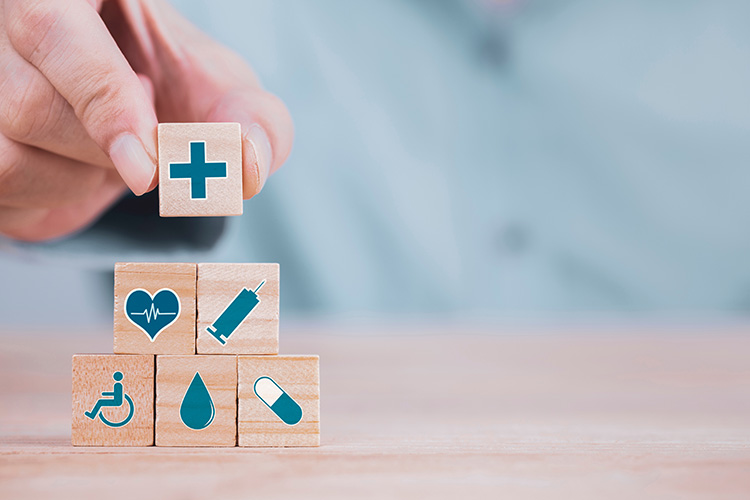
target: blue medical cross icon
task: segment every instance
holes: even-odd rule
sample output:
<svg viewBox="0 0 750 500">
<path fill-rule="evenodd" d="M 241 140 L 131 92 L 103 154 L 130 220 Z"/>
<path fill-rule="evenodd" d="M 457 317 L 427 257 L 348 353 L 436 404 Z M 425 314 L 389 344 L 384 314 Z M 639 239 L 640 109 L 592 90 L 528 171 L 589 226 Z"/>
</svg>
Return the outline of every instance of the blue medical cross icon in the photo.
<svg viewBox="0 0 750 500">
<path fill-rule="evenodd" d="M 205 146 L 205 142 L 200 141 L 198 142 L 190 142 L 190 161 L 187 163 L 169 163 L 169 178 L 174 179 L 189 178 L 191 185 L 191 199 L 206 199 L 206 183 L 207 178 L 223 178 L 227 177 L 227 162 L 206 162 Z"/>
</svg>

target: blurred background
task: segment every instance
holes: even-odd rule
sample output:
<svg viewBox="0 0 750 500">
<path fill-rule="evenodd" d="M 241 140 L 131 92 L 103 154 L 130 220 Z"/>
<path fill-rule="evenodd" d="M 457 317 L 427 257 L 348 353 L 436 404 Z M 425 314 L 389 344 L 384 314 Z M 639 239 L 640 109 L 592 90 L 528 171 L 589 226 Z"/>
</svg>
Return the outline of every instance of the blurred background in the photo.
<svg viewBox="0 0 750 500">
<path fill-rule="evenodd" d="M 31 245 L 0 241 L 0 327 L 29 326 L 71 328 L 100 326 L 111 334 L 113 263 L 122 260 L 280 262 L 282 275 L 281 322 L 326 319 L 376 321 L 392 319 L 436 322 L 696 320 L 745 319 L 750 312 L 750 139 L 750 3 L 741 1 L 451 0 L 269 0 L 265 1 L 183 0 L 172 3 L 198 26 L 242 55 L 255 69 L 266 87 L 286 101 L 296 124 L 296 140 L 292 156 L 259 196 L 245 203 L 244 216 L 226 219 L 158 219 L 154 196 L 126 199 L 92 228 L 62 241 Z"/>
</svg>

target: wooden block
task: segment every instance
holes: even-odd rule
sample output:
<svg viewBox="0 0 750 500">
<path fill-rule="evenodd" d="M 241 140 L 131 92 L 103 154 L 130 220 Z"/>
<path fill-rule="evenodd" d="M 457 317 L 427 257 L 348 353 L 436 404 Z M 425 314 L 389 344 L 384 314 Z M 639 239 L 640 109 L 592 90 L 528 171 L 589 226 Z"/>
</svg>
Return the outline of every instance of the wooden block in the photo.
<svg viewBox="0 0 750 500">
<path fill-rule="evenodd" d="M 156 389 L 156 446 L 236 446 L 237 378 L 237 356 L 170 356 L 157 356 Z"/>
<path fill-rule="evenodd" d="M 160 213 L 161 217 L 184 216 L 216 216 L 241 215 L 243 210 L 242 200 L 242 146 L 240 125 L 236 123 L 163 123 L 158 125 L 158 148 Z"/>
<path fill-rule="evenodd" d="M 154 441 L 154 355 L 127 355 L 84 354 L 72 356 L 72 426 L 71 441 L 74 446 L 152 446 Z M 122 388 L 119 405 L 115 406 L 105 406 L 109 404 L 116 404 L 118 396 L 106 392 L 119 394 L 118 385 Z M 103 405 L 97 405 L 101 398 Z"/>
<path fill-rule="evenodd" d="M 197 305 L 198 309 L 197 338 L 197 352 L 201 354 L 278 354 L 279 292 L 279 264 L 226 264 L 202 263 L 198 265 Z M 256 295 L 259 302 L 255 304 L 255 290 L 260 286 Z"/>
<path fill-rule="evenodd" d="M 239 401 L 238 420 L 238 437 L 240 446 L 320 446 L 319 401 L 319 357 L 311 355 L 284 355 L 282 356 L 238 356 L 238 397 Z M 294 423 L 298 417 L 301 408 L 301 419 Z"/>
<path fill-rule="evenodd" d="M 159 354 L 195 354 L 195 344 L 196 264 L 182 263 L 116 263 L 115 269 L 114 340 L 114 353 Z"/>
</svg>

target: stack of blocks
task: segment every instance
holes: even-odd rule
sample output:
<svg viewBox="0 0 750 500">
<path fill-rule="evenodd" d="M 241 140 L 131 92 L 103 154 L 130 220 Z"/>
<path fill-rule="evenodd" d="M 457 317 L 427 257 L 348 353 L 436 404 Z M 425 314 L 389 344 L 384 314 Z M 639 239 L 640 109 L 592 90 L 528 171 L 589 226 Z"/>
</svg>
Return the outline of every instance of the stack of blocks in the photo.
<svg viewBox="0 0 750 500">
<path fill-rule="evenodd" d="M 114 354 L 73 356 L 73 378 L 72 445 L 97 446 L 319 446 L 319 362 L 317 356 L 278 356 L 279 286 L 279 264 L 120 263 L 115 265 Z M 158 135 L 160 216 L 210 216 L 242 214 L 243 146 L 239 123 L 174 123 L 158 125 Z"/>
<path fill-rule="evenodd" d="M 279 287 L 279 264 L 161 263 L 119 263 L 115 265 L 114 354 L 86 354 L 73 356 L 73 381 L 72 444 L 85 446 L 319 446 L 319 361 L 316 355 L 278 355 Z"/>
</svg>

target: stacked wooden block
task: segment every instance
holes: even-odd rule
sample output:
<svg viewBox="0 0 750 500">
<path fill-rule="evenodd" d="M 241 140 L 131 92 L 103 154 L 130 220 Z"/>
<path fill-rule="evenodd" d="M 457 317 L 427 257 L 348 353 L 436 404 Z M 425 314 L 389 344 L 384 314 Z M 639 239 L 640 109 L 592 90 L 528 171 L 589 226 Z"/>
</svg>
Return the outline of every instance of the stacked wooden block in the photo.
<svg viewBox="0 0 750 500">
<path fill-rule="evenodd" d="M 279 289 L 279 264 L 120 263 L 115 265 L 114 354 L 86 354 L 73 356 L 73 381 L 72 444 L 85 446 L 319 446 L 319 361 L 316 355 L 278 355 Z"/>
</svg>

